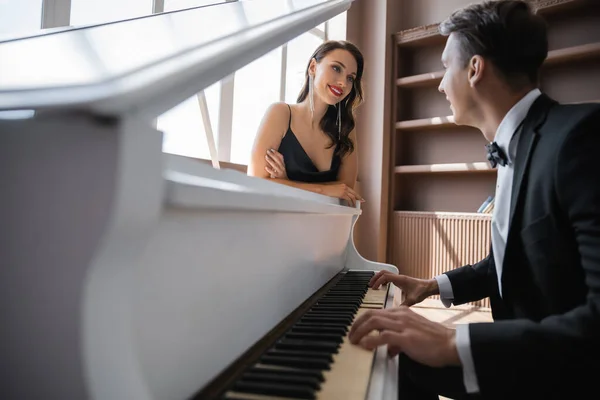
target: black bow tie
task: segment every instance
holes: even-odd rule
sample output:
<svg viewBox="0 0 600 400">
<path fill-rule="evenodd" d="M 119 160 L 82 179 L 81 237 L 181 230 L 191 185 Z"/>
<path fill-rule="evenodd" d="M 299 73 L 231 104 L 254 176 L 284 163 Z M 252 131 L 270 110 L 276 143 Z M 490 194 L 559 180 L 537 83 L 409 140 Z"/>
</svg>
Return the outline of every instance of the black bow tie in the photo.
<svg viewBox="0 0 600 400">
<path fill-rule="evenodd" d="M 492 168 L 495 168 L 498 164 L 502 166 L 506 165 L 508 161 L 506 155 L 502 149 L 498 146 L 496 142 L 492 142 L 492 143 L 485 145 L 487 152 L 487 158 Z"/>
</svg>

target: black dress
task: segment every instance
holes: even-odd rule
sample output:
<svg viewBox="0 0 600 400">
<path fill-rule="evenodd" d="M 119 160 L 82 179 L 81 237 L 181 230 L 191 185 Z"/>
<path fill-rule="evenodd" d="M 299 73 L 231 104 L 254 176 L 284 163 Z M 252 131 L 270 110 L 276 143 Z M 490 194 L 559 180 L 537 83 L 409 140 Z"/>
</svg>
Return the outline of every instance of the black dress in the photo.
<svg viewBox="0 0 600 400">
<path fill-rule="evenodd" d="M 313 183 L 336 182 L 341 164 L 341 158 L 338 153 L 336 147 L 329 170 L 323 171 L 319 171 L 310 158 L 291 129 L 291 107 L 290 109 L 290 116 L 287 130 L 281 142 L 278 150 L 283 156 L 287 175 L 289 180 L 296 181 Z"/>
</svg>

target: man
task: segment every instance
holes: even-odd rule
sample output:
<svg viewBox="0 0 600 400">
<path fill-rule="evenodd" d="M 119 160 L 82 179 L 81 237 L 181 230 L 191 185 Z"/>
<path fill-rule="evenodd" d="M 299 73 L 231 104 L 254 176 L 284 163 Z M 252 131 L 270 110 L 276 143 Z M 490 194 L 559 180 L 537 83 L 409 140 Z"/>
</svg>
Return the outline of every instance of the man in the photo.
<svg viewBox="0 0 600 400">
<path fill-rule="evenodd" d="M 374 287 L 391 282 L 402 289 L 405 296 L 404 305 L 396 309 L 370 312 L 357 319 L 350 332 L 350 341 L 368 348 L 386 345 L 391 356 L 400 353 L 400 398 L 437 398 L 437 394 L 455 398 L 572 398 L 577 391 L 589 388 L 598 393 L 596 381 L 600 352 L 600 166 L 600 106 L 594 104 L 560 105 L 537 89 L 538 73 L 548 50 L 546 24 L 521 1 L 498 1 L 472 5 L 456 12 L 440 25 L 440 32 L 448 38 L 442 57 L 446 71 L 439 88 L 449 101 L 457 124 L 477 127 L 489 141 L 490 161 L 498 170 L 495 206 L 492 218 L 492 244 L 489 256 L 475 265 L 467 265 L 427 281 L 380 271 L 370 283 Z M 438 293 L 447 307 L 490 297 L 494 322 L 458 325 L 455 331 L 428 320 L 411 311 L 408 307 Z M 367 335 L 378 330 L 380 335 Z"/>
</svg>

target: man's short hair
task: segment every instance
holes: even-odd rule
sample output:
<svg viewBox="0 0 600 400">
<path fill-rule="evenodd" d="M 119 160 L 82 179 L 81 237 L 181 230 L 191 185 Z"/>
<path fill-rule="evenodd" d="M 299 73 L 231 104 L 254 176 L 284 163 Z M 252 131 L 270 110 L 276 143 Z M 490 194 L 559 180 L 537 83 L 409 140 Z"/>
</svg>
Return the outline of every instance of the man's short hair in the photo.
<svg viewBox="0 0 600 400">
<path fill-rule="evenodd" d="M 486 1 L 482 3 L 471 5 L 456 11 L 446 20 L 439 25 L 439 30 L 442 35 L 447 36 L 454 33 L 460 44 L 461 52 L 460 57 L 465 66 L 474 55 L 479 55 L 491 61 L 509 85 L 518 87 L 528 83 L 537 84 L 539 74 L 539 70 L 548 53 L 547 25 L 543 18 L 533 13 L 528 3 L 524 1 L 503 0 L 501 1 Z"/>
</svg>

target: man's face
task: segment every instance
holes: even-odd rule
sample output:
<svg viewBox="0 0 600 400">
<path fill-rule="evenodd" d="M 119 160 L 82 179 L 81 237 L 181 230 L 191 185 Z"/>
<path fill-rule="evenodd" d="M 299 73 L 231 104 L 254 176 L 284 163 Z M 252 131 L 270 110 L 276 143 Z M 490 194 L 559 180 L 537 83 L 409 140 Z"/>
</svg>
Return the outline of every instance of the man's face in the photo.
<svg viewBox="0 0 600 400">
<path fill-rule="evenodd" d="M 463 125 L 467 125 L 469 121 L 469 110 L 473 107 L 472 93 L 468 78 L 468 66 L 466 66 L 460 56 L 461 52 L 460 43 L 453 32 L 448 38 L 441 60 L 445 69 L 445 73 L 438 89 L 442 93 L 446 94 L 446 98 L 450 103 L 450 107 L 452 111 L 456 124 Z"/>
</svg>

